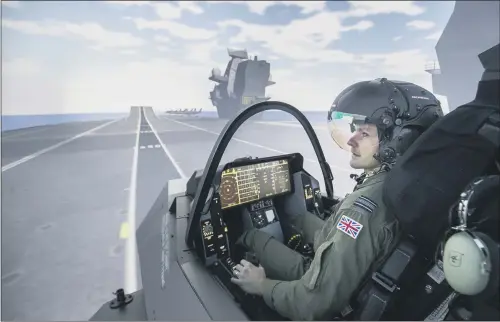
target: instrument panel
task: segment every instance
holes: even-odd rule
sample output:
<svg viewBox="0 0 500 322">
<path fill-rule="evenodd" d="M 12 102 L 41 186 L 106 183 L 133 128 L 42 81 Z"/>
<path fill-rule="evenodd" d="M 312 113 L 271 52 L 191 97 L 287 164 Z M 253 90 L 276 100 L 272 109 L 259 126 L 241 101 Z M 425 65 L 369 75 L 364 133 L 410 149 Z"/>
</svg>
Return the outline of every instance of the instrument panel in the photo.
<svg viewBox="0 0 500 322">
<path fill-rule="evenodd" d="M 206 219 L 201 221 L 201 230 L 205 252 L 205 257 L 210 257 L 216 255 L 220 257 L 225 257 L 228 253 L 228 248 L 226 238 L 227 228 L 224 223 L 220 219 L 222 231 L 217 232 L 216 237 L 215 234 L 214 227 L 211 219 Z"/>
<path fill-rule="evenodd" d="M 231 168 L 224 170 L 221 175 L 220 193 L 221 209 L 229 208 L 257 201 L 258 200 L 283 194 L 291 191 L 290 174 L 290 169 L 288 159 L 281 159 L 283 160 L 270 161 Z"/>
</svg>

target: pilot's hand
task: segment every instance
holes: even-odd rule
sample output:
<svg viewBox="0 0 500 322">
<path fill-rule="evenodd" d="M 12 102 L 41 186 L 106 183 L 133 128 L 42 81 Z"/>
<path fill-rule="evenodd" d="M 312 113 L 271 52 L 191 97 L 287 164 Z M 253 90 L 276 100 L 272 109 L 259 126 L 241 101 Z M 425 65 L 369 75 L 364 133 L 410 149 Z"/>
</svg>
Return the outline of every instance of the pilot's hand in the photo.
<svg viewBox="0 0 500 322">
<path fill-rule="evenodd" d="M 243 259 L 241 262 L 234 267 L 234 272 L 237 278 L 231 278 L 232 282 L 237 285 L 246 292 L 250 294 L 258 295 L 262 295 L 262 285 L 266 278 L 266 275 L 263 267 L 260 264 L 258 267 Z"/>
</svg>

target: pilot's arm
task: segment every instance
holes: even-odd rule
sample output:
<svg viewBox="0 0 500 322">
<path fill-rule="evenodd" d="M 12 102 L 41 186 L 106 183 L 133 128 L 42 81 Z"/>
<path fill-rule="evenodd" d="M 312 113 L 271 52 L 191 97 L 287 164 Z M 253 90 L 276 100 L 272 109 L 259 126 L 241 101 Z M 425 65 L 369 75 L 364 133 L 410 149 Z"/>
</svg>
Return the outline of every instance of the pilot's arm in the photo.
<svg viewBox="0 0 500 322">
<path fill-rule="evenodd" d="M 351 297 L 370 267 L 388 248 L 392 241 L 393 236 L 390 225 L 380 225 L 374 218 L 376 214 L 369 215 L 349 208 L 340 210 L 337 214 L 328 220 L 329 224 L 326 228 L 331 229 L 330 239 L 318 246 L 314 259 L 310 267 L 300 280 L 290 281 L 265 280 L 262 285 L 262 294 L 266 303 L 280 314 L 293 320 L 328 320 L 347 306 Z M 346 228 L 341 229 L 338 224 L 342 217 L 353 220 L 362 225 L 355 239 L 346 232 Z"/>
<path fill-rule="evenodd" d="M 290 221 L 297 233 L 301 234 L 305 242 L 309 244 L 313 244 L 316 232 L 322 228 L 325 223 L 325 221 L 315 215 L 311 213 L 307 212 L 307 213 L 298 216 L 292 217 Z"/>
<path fill-rule="evenodd" d="M 325 221 L 314 214 L 307 212 L 305 214 L 297 216 L 291 217 L 291 222 L 294 227 L 303 237 L 305 242 L 309 244 L 314 244 L 316 234 L 319 230 L 323 228 Z M 341 204 L 341 201 L 329 209 L 328 212 L 331 214 L 335 214 Z"/>
</svg>

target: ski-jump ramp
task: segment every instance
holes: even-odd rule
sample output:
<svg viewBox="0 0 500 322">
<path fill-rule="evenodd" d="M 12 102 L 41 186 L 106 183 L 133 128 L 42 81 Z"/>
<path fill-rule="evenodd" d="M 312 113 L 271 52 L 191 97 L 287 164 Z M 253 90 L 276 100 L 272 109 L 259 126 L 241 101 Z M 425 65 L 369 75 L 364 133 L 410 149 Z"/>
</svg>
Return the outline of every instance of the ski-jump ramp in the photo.
<svg viewBox="0 0 500 322">
<path fill-rule="evenodd" d="M 128 120 L 133 120 L 138 118 L 140 114 L 141 110 L 141 106 L 131 106 L 130 109 L 129 113 Z"/>
<path fill-rule="evenodd" d="M 130 109 L 129 115 L 129 119 L 135 119 L 140 115 L 141 111 L 149 118 L 147 119 L 157 119 L 157 117 L 154 111 L 152 106 L 131 106 Z"/>
<path fill-rule="evenodd" d="M 146 115 L 149 120 L 153 119 L 157 119 L 157 117 L 152 107 L 150 106 L 143 106 L 143 111 L 145 115 Z"/>
</svg>

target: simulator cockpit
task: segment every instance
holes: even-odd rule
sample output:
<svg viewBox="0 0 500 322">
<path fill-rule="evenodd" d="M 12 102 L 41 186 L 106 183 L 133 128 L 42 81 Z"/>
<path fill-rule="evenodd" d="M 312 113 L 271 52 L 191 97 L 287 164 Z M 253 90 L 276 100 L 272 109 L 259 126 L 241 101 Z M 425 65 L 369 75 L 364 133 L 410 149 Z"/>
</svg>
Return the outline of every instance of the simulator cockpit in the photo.
<svg viewBox="0 0 500 322">
<path fill-rule="evenodd" d="M 242 259 L 255 260 L 250 254 L 236 245 L 237 238 L 246 230 L 252 228 L 266 231 L 278 240 L 306 256 L 314 256 L 312 249 L 298 237 L 300 233 L 293 224 L 294 218 L 309 213 L 324 218 L 325 211 L 340 200 L 333 195 L 332 175 L 314 131 L 308 121 L 296 108 L 281 102 L 264 102 L 245 109 L 224 127 L 203 171 L 197 171 L 187 180 L 172 181 L 165 187 L 137 232 L 137 240 L 141 268 L 143 289 L 127 296 L 122 289 L 117 292 L 117 298 L 104 306 L 93 316 L 93 320 L 288 320 L 266 305 L 261 297 L 250 295 L 231 282 L 234 266 Z M 387 261 L 366 278 L 353 300 L 357 304 L 350 316 L 332 316 L 332 319 L 377 320 L 383 318 L 397 317 L 423 319 L 449 295 L 453 291 L 441 275 L 435 294 L 427 280 L 419 280 L 419 285 L 428 291 L 423 296 L 433 294 L 432 300 L 426 299 L 427 306 L 417 308 L 414 315 L 407 303 L 414 303 L 415 288 L 403 280 L 417 271 L 436 270 L 434 258 L 426 255 L 427 246 L 417 230 L 411 233 L 399 243 Z M 318 158 L 326 188 L 326 194 L 321 192 L 319 181 L 304 170 L 302 154 L 297 153 L 261 158 L 243 158 L 218 166 L 225 148 L 238 127 L 254 114 L 267 109 L 285 110 L 297 117 L 308 135 Z M 437 276 L 423 273 L 431 282 Z M 405 314 L 394 304 L 405 306 Z M 401 206 L 400 202 L 388 199 L 388 202 Z M 384 303 L 375 302 L 373 298 L 384 299 Z M 394 173 L 404 170 L 396 167 Z M 445 222 L 436 220 L 437 225 Z"/>
<path fill-rule="evenodd" d="M 286 320 L 259 297 L 248 294 L 231 282 L 234 265 L 242 259 L 254 261 L 252 255 L 235 243 L 238 238 L 247 229 L 264 230 L 282 243 L 306 256 L 315 256 L 293 224 L 296 217 L 308 214 L 326 219 L 327 210 L 339 202 L 333 191 L 332 174 L 312 126 L 301 112 L 294 107 L 280 102 L 262 102 L 242 110 L 221 132 L 203 171 L 197 171 L 187 180 L 173 180 L 166 185 L 136 233 L 143 289 L 131 294 L 118 290 L 115 299 L 103 305 L 91 320 L 123 321 L 128 320 Z M 351 310 L 332 316 L 331 320 L 496 320 L 500 319 L 499 294 L 499 233 L 497 228 L 499 223 L 500 159 L 500 108 L 498 98 L 498 64 L 494 67 L 496 78 L 486 77 L 479 82 L 477 99 L 452 111 L 421 135 L 390 171 L 384 183 L 384 203 L 397 217 L 404 233 L 384 262 L 369 272 L 350 301 Z M 319 182 L 304 169 L 302 154 L 295 153 L 262 158 L 241 158 L 219 166 L 223 154 L 237 128 L 253 115 L 271 109 L 289 112 L 299 121 L 309 138 L 318 159 L 327 193 L 322 193 Z M 492 57 L 498 54 L 498 44 L 487 53 Z M 485 68 L 488 75 L 493 74 L 489 68 Z"/>
</svg>

